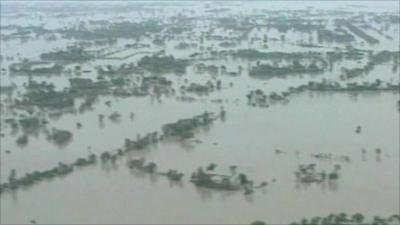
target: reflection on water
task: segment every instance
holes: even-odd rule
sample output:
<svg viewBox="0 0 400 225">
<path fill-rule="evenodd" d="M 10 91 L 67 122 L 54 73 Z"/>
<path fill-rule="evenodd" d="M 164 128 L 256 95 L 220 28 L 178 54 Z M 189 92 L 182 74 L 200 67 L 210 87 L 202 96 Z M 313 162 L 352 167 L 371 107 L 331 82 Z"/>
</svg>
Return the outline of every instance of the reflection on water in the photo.
<svg viewBox="0 0 400 225">
<path fill-rule="evenodd" d="M 126 159 L 144 156 L 149 160 L 157 163 L 161 171 L 171 168 L 176 169 L 185 173 L 182 183 L 173 183 L 164 178 L 127 169 L 123 163 L 97 165 L 101 168 L 85 168 L 69 177 L 30 187 L 28 191 L 22 189 L 2 196 L 3 221 L 23 222 L 31 218 L 52 223 L 59 221 L 93 223 L 108 223 L 116 220 L 124 222 L 134 221 L 140 223 L 150 222 L 181 223 L 190 223 L 197 222 L 208 223 L 237 221 L 244 223 L 255 218 L 263 218 L 281 223 L 285 223 L 307 215 L 326 214 L 333 212 L 364 212 L 370 215 L 394 213 L 398 210 L 399 184 L 398 174 L 399 164 L 399 144 L 396 137 L 399 133 L 398 119 L 393 102 L 398 96 L 389 94 L 362 96 L 355 102 L 343 94 L 323 94 L 310 98 L 306 94 L 293 98 L 288 106 L 277 106 L 266 110 L 230 105 L 224 106 L 229 114 L 227 121 L 217 123 L 207 131 L 200 131 L 196 138 L 201 141 L 197 144 L 190 143 L 162 142 L 155 148 L 140 152 L 132 152 Z M 229 191 L 221 191 L 197 187 L 188 182 L 191 173 L 200 165 L 205 165 L 215 162 L 223 173 L 229 173 L 230 169 L 223 170 L 231 165 L 237 165 L 239 171 L 244 171 L 258 182 L 276 178 L 276 182 L 270 182 L 266 188 L 251 195 L 245 195 Z M 337 161 L 312 159 L 310 155 L 319 152 L 332 152 L 336 155 L 349 155 L 351 162 L 342 164 L 341 179 L 319 184 L 304 184 L 296 183 L 293 172 L 298 164 L 314 161 L 328 172 Z M 51 202 L 41 202 L 42 207 L 34 207 L 38 199 L 51 199 Z M 359 134 L 354 134 L 354 128 L 361 124 L 364 130 Z M 215 216 L 205 217 L 205 215 L 214 215 L 217 210 L 219 214 L 228 215 L 228 219 Z M 278 147 L 287 153 L 278 155 L 272 150 Z M 78 212 L 73 210 L 77 204 L 87 206 Z M 112 208 L 121 212 L 113 215 L 107 213 Z M 375 149 L 378 145 L 382 150 L 383 154 L 376 154 Z M 381 187 L 384 183 L 386 193 L 381 195 Z M 163 213 L 150 215 L 148 210 Z M 44 213 L 43 208 L 50 210 L 51 215 Z M 89 205 L 96 201 L 96 209 Z M 385 133 L 385 139 L 376 138 Z M 330 207 L 321 207 L 324 201 Z M 365 155 L 361 151 L 362 147 L 366 149 Z M 59 196 L 60 189 L 65 197 Z M 187 152 L 187 144 L 192 146 Z M 265 210 L 270 212 L 266 218 Z M 360 203 L 354 206 L 354 200 Z M 67 210 L 69 217 L 64 217 Z M 287 210 L 283 215 L 281 209 Z M 310 207 L 302 207 L 307 203 Z M 55 207 L 52 202 L 57 202 Z"/>
</svg>

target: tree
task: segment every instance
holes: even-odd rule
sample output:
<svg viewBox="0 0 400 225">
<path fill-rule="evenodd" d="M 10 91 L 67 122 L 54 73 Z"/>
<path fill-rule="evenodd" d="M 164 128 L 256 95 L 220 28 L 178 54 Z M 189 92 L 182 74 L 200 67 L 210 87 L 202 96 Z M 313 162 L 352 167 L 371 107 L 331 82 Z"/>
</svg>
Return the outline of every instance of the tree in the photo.
<svg viewBox="0 0 400 225">
<path fill-rule="evenodd" d="M 280 38 L 283 43 L 285 40 L 285 35 L 281 35 Z"/>
<path fill-rule="evenodd" d="M 258 220 L 253 222 L 249 225 L 265 225 L 267 224 L 263 221 L 260 221 Z"/>
<path fill-rule="evenodd" d="M 357 213 L 353 215 L 352 218 L 353 221 L 360 224 L 363 223 L 364 219 L 364 216 L 362 214 L 358 213 Z"/>
</svg>

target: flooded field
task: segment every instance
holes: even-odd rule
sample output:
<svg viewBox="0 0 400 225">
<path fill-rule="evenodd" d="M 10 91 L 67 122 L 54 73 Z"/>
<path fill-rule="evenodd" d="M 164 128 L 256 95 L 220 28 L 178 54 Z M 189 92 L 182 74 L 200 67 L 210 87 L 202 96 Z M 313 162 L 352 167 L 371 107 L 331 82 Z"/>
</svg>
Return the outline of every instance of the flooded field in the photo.
<svg viewBox="0 0 400 225">
<path fill-rule="evenodd" d="M 1 55 L 0 220 L 1 224 L 307 224 L 400 224 L 400 144 L 399 140 L 400 84 L 400 22 L 398 2 L 346 1 L 296 2 L 240 2 L 147 1 L 139 2 L 58 2 L 50 5 L 41 1 L 21 2 L 1 1 Z"/>
</svg>

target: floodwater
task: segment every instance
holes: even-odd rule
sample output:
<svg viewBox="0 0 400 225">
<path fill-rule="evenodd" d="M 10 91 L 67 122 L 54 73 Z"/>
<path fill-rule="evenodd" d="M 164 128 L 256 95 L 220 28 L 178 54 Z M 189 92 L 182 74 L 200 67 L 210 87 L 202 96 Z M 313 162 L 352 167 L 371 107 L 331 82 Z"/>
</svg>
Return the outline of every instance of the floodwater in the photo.
<svg viewBox="0 0 400 225">
<path fill-rule="evenodd" d="M 58 119 L 51 120 L 48 126 L 73 131 L 73 139 L 67 146 L 59 147 L 47 141 L 45 134 L 39 133 L 37 137 L 30 137 L 28 145 L 24 147 L 16 145 L 15 141 L 18 137 L 2 121 L 1 156 L 1 183 L 5 182 L 10 170 L 16 169 L 18 176 L 33 171 L 51 168 L 59 162 L 69 163 L 92 152 L 98 154 L 122 147 L 125 139 L 160 130 L 162 125 L 184 118 L 188 118 L 206 111 L 219 112 L 222 105 L 227 112 L 226 121 L 217 121 L 207 129 L 200 129 L 195 136 L 198 142 L 188 141 L 182 142 L 164 141 L 141 152 L 131 152 L 115 164 L 102 164 L 80 169 L 65 177 L 42 182 L 34 186 L 0 194 L 0 223 L 5 224 L 24 224 L 34 220 L 40 224 L 247 224 L 257 219 L 276 224 L 286 224 L 306 217 L 327 215 L 331 213 L 362 213 L 368 217 L 393 215 L 400 211 L 400 160 L 398 92 L 371 92 L 358 94 L 305 92 L 291 96 L 288 103 L 276 103 L 267 108 L 250 107 L 245 96 L 252 90 L 261 89 L 268 93 L 286 91 L 289 87 L 327 79 L 341 82 L 339 76 L 342 67 L 362 67 L 365 62 L 344 61 L 335 63 L 334 68 L 330 71 L 315 75 L 306 74 L 287 78 L 256 79 L 249 76 L 247 69 L 256 62 L 229 58 L 203 61 L 208 65 L 226 65 L 228 71 L 236 71 L 241 64 L 245 71 L 239 76 L 219 75 L 223 89 L 203 96 L 189 95 L 198 98 L 193 102 L 182 102 L 173 97 L 163 97 L 161 102 L 151 96 L 120 98 L 102 96 L 94 106 L 94 110 L 83 113 L 66 113 Z M 190 174 L 200 166 L 206 166 L 211 163 L 217 163 L 217 173 L 229 173 L 229 166 L 238 165 L 238 171 L 245 173 L 257 183 L 268 181 L 269 185 L 251 195 L 245 195 L 241 192 L 211 190 L 197 187 L 189 182 Z M 183 1 L 180 6 L 161 7 L 154 2 L 155 12 L 133 17 L 137 13 L 127 12 L 117 16 L 111 12 L 93 12 L 92 16 L 73 16 L 66 19 L 47 18 L 32 12 L 33 20 L 8 18 L 13 12 L 8 12 L 0 25 L 15 24 L 24 25 L 46 23 L 49 29 L 75 23 L 80 20 L 115 18 L 119 16 L 139 21 L 151 17 L 170 16 L 180 12 L 196 15 L 212 3 L 198 3 L 192 8 Z M 330 152 L 337 156 L 348 155 L 352 162 L 341 163 L 342 170 L 340 179 L 332 183 L 306 185 L 297 183 L 294 174 L 298 164 L 317 163 L 318 167 L 330 171 L 338 161 L 332 160 L 316 160 L 311 154 Z M 72 44 L 73 40 L 59 39 L 53 42 L 38 38 L 21 43 L 19 40 L 1 40 L 1 56 L 14 56 L 15 60 L 2 60 L 1 67 L 6 68 L 18 58 L 38 59 L 40 53 Z M 144 156 L 149 161 L 156 162 L 160 171 L 176 169 L 186 174 L 181 183 L 171 182 L 163 177 L 131 171 L 125 165 L 128 160 Z M 326 10 L 341 8 L 352 11 L 365 10 L 384 12 L 398 11 L 400 7 L 394 2 L 379 4 L 372 2 L 324 2 L 314 7 Z M 302 9 L 312 4 L 280 2 L 267 3 L 252 2 L 243 7 L 244 2 L 234 2 L 226 6 L 233 8 L 227 14 L 250 13 L 259 10 Z M 369 73 L 351 80 L 358 82 L 381 80 L 395 83 L 399 82 L 398 71 L 392 71 L 392 64 L 378 65 Z M 177 90 L 187 80 L 202 83 L 216 78 L 212 75 L 195 73 L 194 66 L 190 66 L 185 75 L 165 74 Z M 268 51 L 304 52 L 309 50 L 292 44 L 309 38 L 309 34 L 300 34 L 293 32 L 288 36 L 289 44 L 270 44 Z M 121 60 L 101 59 L 82 64 L 82 69 L 89 69 L 93 71 L 79 76 L 96 80 L 95 65 L 119 65 L 125 62 L 136 62 L 140 56 Z M 394 39 L 390 41 L 378 36 L 383 43 L 375 46 L 357 42 L 356 48 L 379 50 L 393 50 L 399 47 L 399 30 L 394 28 L 390 33 Z M 59 91 L 68 86 L 68 79 L 78 75 L 72 74 L 56 76 L 37 76 L 34 80 L 53 82 Z M 27 76 L 14 76 L 4 73 L 1 77 L 1 86 L 16 83 L 19 91 L 28 80 Z M 173 40 L 165 48 L 167 53 L 183 59 L 198 49 L 180 50 L 173 48 L 181 41 Z M 99 125 L 98 114 L 109 115 L 116 111 L 122 115 L 121 122 L 112 122 L 106 118 L 104 126 Z M 110 49 L 119 49 L 127 43 L 134 43 L 120 38 Z M 236 49 L 262 47 L 256 44 L 241 43 Z M 13 111 L 3 110 L 1 120 L 14 116 Z M 164 47 L 151 47 L 138 50 L 156 52 Z M 107 3 L 74 3 L 67 4 L 98 5 L 100 9 Z M 223 50 L 211 40 L 204 45 Z M 262 37 L 261 33 L 267 30 L 252 31 L 251 36 Z M 382 148 L 382 157 L 376 158 L 375 148 Z M 317 51 L 330 50 L 338 46 L 331 44 Z M 271 28 L 271 36 L 280 37 L 279 32 Z M 360 134 L 355 133 L 356 126 L 363 126 Z M 364 147 L 368 151 L 365 158 L 360 152 Z M 76 122 L 82 122 L 82 128 L 76 129 Z M 283 150 L 285 154 L 276 154 L 275 149 Z M 113 101 L 110 107 L 103 104 L 109 100 Z M 123 8 L 125 2 L 113 3 Z M 2 101 L 11 97 L 1 94 Z M 135 115 L 134 120 L 128 117 L 132 111 Z M 221 99 L 223 103 L 214 103 L 215 99 Z M 367 7 L 350 7 L 361 4 Z"/>
<path fill-rule="evenodd" d="M 153 224 L 164 223 L 220 223 L 224 224 L 245 223 L 257 219 L 284 224 L 305 216 L 324 215 L 333 212 L 361 212 L 367 215 L 383 215 L 396 213 L 399 209 L 399 169 L 398 114 L 394 103 L 398 96 L 391 94 L 384 94 L 360 97 L 356 100 L 342 94 L 326 94 L 311 96 L 305 94 L 294 98 L 289 106 L 277 106 L 267 110 L 259 109 L 245 109 L 239 106 L 227 106 L 228 116 L 226 122 L 217 122 L 210 130 L 202 132 L 196 137 L 204 143 L 185 146 L 174 143 L 161 144 L 142 153 L 133 153 L 126 158 L 144 156 L 148 159 L 157 163 L 162 171 L 172 167 L 190 175 L 198 166 L 213 162 L 219 165 L 222 172 L 226 172 L 229 165 L 238 165 L 240 170 L 247 173 L 257 181 L 276 179 L 265 191 L 249 196 L 227 191 L 219 191 L 197 188 L 185 178 L 181 185 L 172 183 L 161 177 L 130 173 L 122 161 L 115 166 L 99 166 L 92 168 L 86 168 L 67 177 L 2 196 L 2 218 L 4 222 L 23 223 L 31 218 L 41 222 L 53 224 L 60 223 L 137 223 Z M 319 152 L 333 152 L 339 155 L 349 155 L 353 161 L 343 165 L 343 178 L 336 184 L 324 186 L 313 185 L 306 187 L 296 184 L 293 172 L 298 164 L 306 162 L 314 162 L 308 154 Z M 93 133 L 94 139 L 87 140 L 97 149 L 101 146 L 105 149 L 112 143 L 121 143 L 128 130 L 123 126 L 114 129 L 115 134 Z M 52 154 L 45 153 L 48 158 L 66 158 L 66 153 L 62 150 Z M 379 146 L 385 154 L 379 162 L 375 157 L 374 149 Z M 29 159 L 25 164 L 42 164 L 42 156 Z M 363 131 L 360 135 L 354 134 L 354 128 L 360 123 L 363 127 Z M 331 169 L 336 162 L 320 162 L 321 166 Z M 207 105 L 190 105 L 194 113 Z M 185 108 L 176 108 L 177 117 L 183 117 Z M 361 155 L 361 148 L 367 148 L 367 158 L 363 161 Z M 287 154 L 278 155 L 274 154 L 275 147 L 284 150 Z M 162 111 L 166 114 L 171 113 L 161 106 L 154 111 Z M 148 124 L 158 123 L 157 115 L 148 115 L 155 120 Z M 33 148 L 20 151 L 40 151 Z M 300 151 L 300 157 L 295 157 L 295 151 Z M 132 126 L 144 126 L 135 122 Z M 86 151 L 82 146 L 80 153 Z"/>
</svg>

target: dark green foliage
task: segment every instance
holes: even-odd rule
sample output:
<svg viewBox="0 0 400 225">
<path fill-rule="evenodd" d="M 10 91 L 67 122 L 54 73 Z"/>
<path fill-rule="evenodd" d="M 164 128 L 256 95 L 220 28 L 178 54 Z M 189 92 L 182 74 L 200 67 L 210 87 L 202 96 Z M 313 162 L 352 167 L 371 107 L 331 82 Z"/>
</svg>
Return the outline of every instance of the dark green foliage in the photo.
<svg viewBox="0 0 400 225">
<path fill-rule="evenodd" d="M 75 47 L 70 47 L 65 51 L 61 51 L 63 50 L 51 52 L 41 54 L 40 57 L 42 60 L 46 60 L 59 61 L 68 63 L 73 62 L 80 62 L 90 60 L 92 57 L 86 52 L 81 48 Z"/>
<path fill-rule="evenodd" d="M 250 224 L 251 225 L 265 225 L 267 224 L 263 221 L 255 221 Z"/>
<path fill-rule="evenodd" d="M 112 79 L 111 82 L 113 85 L 119 86 L 123 86 L 127 84 L 126 80 L 122 78 L 114 78 L 116 79 Z"/>
<path fill-rule="evenodd" d="M 304 58 L 313 58 L 320 59 L 322 53 L 316 52 L 292 53 L 278 52 L 263 52 L 252 49 L 240 49 L 233 54 L 233 56 L 246 59 L 250 59 L 254 60 L 261 59 L 281 59 L 292 60 L 296 60 Z"/>
<path fill-rule="evenodd" d="M 387 218 L 382 218 L 378 216 L 373 217 L 373 219 L 369 221 L 366 221 L 364 215 L 358 213 L 351 215 L 344 213 L 339 213 L 337 214 L 331 214 L 325 217 L 315 217 L 307 219 L 308 218 L 304 218 L 299 222 L 290 223 L 293 225 L 397 225 L 400 221 L 400 215 L 393 215 Z"/>
<path fill-rule="evenodd" d="M 72 138 L 72 134 L 70 131 L 66 130 L 57 129 L 53 129 L 51 133 L 48 138 L 53 141 L 57 144 L 59 145 L 63 145 L 69 142 Z"/>
<path fill-rule="evenodd" d="M 91 30 L 81 27 L 79 29 L 73 28 L 65 30 L 59 30 L 66 38 L 87 39 L 99 39 L 122 38 L 137 38 L 148 33 L 157 33 L 162 30 L 162 26 L 158 22 L 154 21 L 146 21 L 138 23 L 133 23 L 125 21 L 123 22 L 114 23 L 108 26 L 104 26 L 93 30 Z"/>
<path fill-rule="evenodd" d="M 249 21 L 245 20 L 239 20 L 235 18 L 229 17 L 225 17 L 217 20 L 218 23 L 222 28 L 230 30 L 244 31 L 250 31 L 253 26 Z"/>
<path fill-rule="evenodd" d="M 205 93 L 205 94 L 210 92 L 214 90 L 214 85 L 210 82 L 205 83 L 207 84 L 201 85 L 203 84 L 192 83 L 185 89 L 187 92 L 191 92 L 200 94 Z"/>
<path fill-rule="evenodd" d="M 46 107 L 57 108 L 70 107 L 74 105 L 74 100 L 70 95 L 69 93 L 65 92 L 60 92 L 51 90 L 49 91 L 44 91 L 40 90 L 38 91 L 32 91 L 25 94 L 20 104 L 27 105 L 33 105 L 41 107 Z"/>
<path fill-rule="evenodd" d="M 107 81 L 103 80 L 97 81 L 92 81 L 91 79 L 81 78 L 71 78 L 73 79 L 69 79 L 70 85 L 70 92 L 71 94 L 82 95 L 96 95 L 101 94 L 108 93 L 110 86 L 111 88 L 111 83 Z"/>
<path fill-rule="evenodd" d="M 206 112 L 201 115 L 189 119 L 185 119 L 179 120 L 177 122 L 164 125 L 162 128 L 163 132 L 165 136 L 180 137 L 181 139 L 185 139 L 193 137 L 194 135 L 193 131 L 201 126 L 206 126 L 210 124 L 216 118 L 211 118 L 212 113 L 208 113 Z"/>
<path fill-rule="evenodd" d="M 377 53 L 372 55 L 370 59 L 370 63 L 371 62 L 375 64 L 380 64 L 389 62 L 391 60 L 398 61 L 400 58 L 400 51 L 381 51 Z"/>
<path fill-rule="evenodd" d="M 138 63 L 138 66 L 143 68 L 146 70 L 157 73 L 166 73 L 171 72 L 180 73 L 184 73 L 186 72 L 187 62 L 184 60 L 175 59 L 173 56 L 167 56 L 163 57 L 153 55 L 155 56 L 146 56 L 141 59 Z"/>
<path fill-rule="evenodd" d="M 354 36 L 348 33 L 344 30 L 341 30 L 342 32 L 328 30 L 322 29 L 323 30 L 318 30 L 318 38 L 319 42 L 324 42 L 322 41 L 331 42 L 345 43 L 354 41 Z"/>
<path fill-rule="evenodd" d="M 10 65 L 9 69 L 11 73 L 20 74 L 26 74 L 41 75 L 54 74 L 58 74 L 62 72 L 63 68 L 63 66 L 58 64 L 55 64 L 50 67 L 34 68 L 34 66 L 38 66 L 48 64 L 47 62 L 33 62 L 24 60 L 20 63 L 17 63 Z"/>
<path fill-rule="evenodd" d="M 289 18 L 285 17 L 278 16 L 269 18 L 267 26 L 276 28 L 279 32 L 284 32 L 284 33 L 290 30 L 293 30 L 303 32 L 310 32 L 316 30 L 322 29 L 323 25 L 319 23 L 312 20 L 302 19 L 304 18 L 294 17 Z"/>
<path fill-rule="evenodd" d="M 34 117 L 30 117 L 32 118 L 24 118 L 19 120 L 19 123 L 22 128 L 26 130 L 32 130 L 40 128 L 41 122 L 38 118 Z"/>
<path fill-rule="evenodd" d="M 357 35 L 361 38 L 365 40 L 367 42 L 371 44 L 378 44 L 379 42 L 379 40 L 378 40 L 373 37 L 369 35 L 359 28 L 348 22 L 343 22 L 344 25 L 352 32 Z"/>
<path fill-rule="evenodd" d="M 107 70 L 103 69 L 104 68 L 99 68 L 97 71 L 99 75 L 126 75 L 131 74 L 137 72 L 142 72 L 137 67 L 132 64 L 127 64 L 129 65 L 123 64 L 118 68 L 114 68 L 110 66 L 107 66 Z"/>
<path fill-rule="evenodd" d="M 318 67 L 316 64 L 312 63 L 307 66 L 301 64 L 297 61 L 294 61 L 292 65 L 287 66 L 283 67 L 276 67 L 269 64 L 261 64 L 252 68 L 249 73 L 250 75 L 255 76 L 271 77 L 276 76 L 281 76 L 293 74 L 314 73 L 323 72 L 323 69 Z"/>
<path fill-rule="evenodd" d="M 34 104 L 34 105 L 46 107 L 54 107 L 59 108 L 73 106 L 74 102 L 74 100 L 70 97 L 68 93 L 62 92 L 50 91 L 52 92 L 35 92 L 27 94 L 26 96 L 29 100 L 27 101 Z"/>
<path fill-rule="evenodd" d="M 306 85 L 299 86 L 296 90 L 301 90 L 322 91 L 380 91 L 399 91 L 400 85 L 400 84 L 395 85 L 397 84 L 384 83 L 378 80 L 373 83 L 365 83 L 361 84 L 357 83 L 348 83 L 345 87 L 336 82 L 330 83 L 323 82 L 319 83 L 315 82 L 310 82 Z"/>
<path fill-rule="evenodd" d="M 19 137 L 16 141 L 17 144 L 20 145 L 26 145 L 28 142 L 28 136 L 25 134 L 23 134 L 23 135 Z"/>
</svg>

